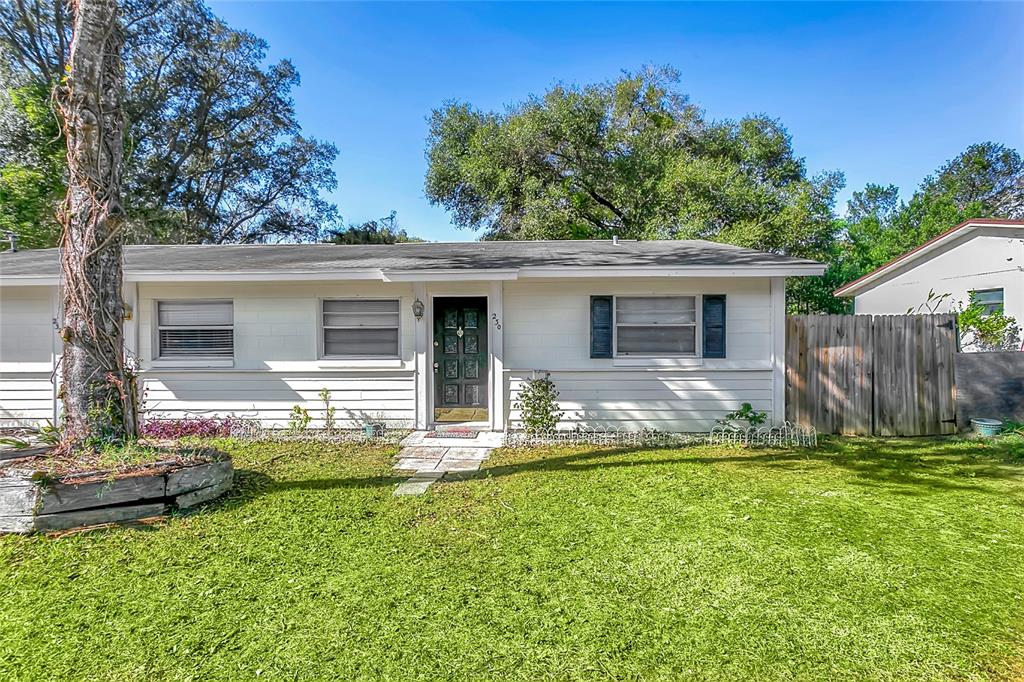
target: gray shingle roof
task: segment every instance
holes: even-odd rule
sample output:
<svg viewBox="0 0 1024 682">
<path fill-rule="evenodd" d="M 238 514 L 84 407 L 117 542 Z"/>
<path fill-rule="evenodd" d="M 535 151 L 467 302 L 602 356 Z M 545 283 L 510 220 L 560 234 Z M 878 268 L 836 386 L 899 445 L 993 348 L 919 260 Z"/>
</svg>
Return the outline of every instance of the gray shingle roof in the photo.
<svg viewBox="0 0 1024 682">
<path fill-rule="evenodd" d="M 327 273 L 337 271 L 340 275 L 349 270 L 415 271 L 428 270 L 514 269 L 536 267 L 595 268 L 608 267 L 802 267 L 818 265 L 812 261 L 711 242 L 692 240 L 638 241 L 579 240 L 565 241 L 426 243 L 379 245 L 284 244 L 274 245 L 148 245 L 128 246 L 125 250 L 125 273 L 179 272 L 246 273 L 278 272 Z M 58 271 L 57 248 L 0 253 L 0 276 L 56 276 Z"/>
</svg>

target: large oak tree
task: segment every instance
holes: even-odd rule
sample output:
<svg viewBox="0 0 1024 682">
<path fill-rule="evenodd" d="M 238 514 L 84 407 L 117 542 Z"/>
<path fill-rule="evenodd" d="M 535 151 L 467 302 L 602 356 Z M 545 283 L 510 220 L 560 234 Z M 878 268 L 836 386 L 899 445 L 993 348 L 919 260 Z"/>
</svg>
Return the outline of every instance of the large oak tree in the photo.
<svg viewBox="0 0 1024 682">
<path fill-rule="evenodd" d="M 501 112 L 481 112 L 462 102 L 452 102 L 433 112 L 430 121 L 426 191 L 429 200 L 448 209 L 459 227 L 483 230 L 486 239 L 577 238 L 704 238 L 783 253 L 814 256 L 824 251 L 835 232 L 831 206 L 843 180 L 837 172 L 810 179 L 782 124 L 765 116 L 750 116 L 737 121 L 711 121 L 677 89 L 678 75 L 667 69 L 649 69 L 608 82 L 580 87 L 561 85 Z"/>
<path fill-rule="evenodd" d="M 120 441 L 136 432 L 135 394 L 124 365 L 123 341 L 122 256 L 124 217 L 120 202 L 124 114 L 122 108 L 124 73 L 121 57 L 123 34 L 118 19 L 117 0 L 74 0 L 71 5 L 73 16 L 67 78 L 58 95 L 67 144 L 68 190 L 63 213 L 64 229 L 61 244 L 63 311 L 61 334 L 64 340 L 62 364 L 65 445 L 70 447 Z"/>
<path fill-rule="evenodd" d="M 121 8 L 124 31 L 126 147 L 123 205 L 128 239 L 133 242 L 255 242 L 317 239 L 336 219 L 336 208 L 320 196 L 336 186 L 332 165 L 337 153 L 332 145 L 302 135 L 290 93 L 300 78 L 288 60 L 265 65 L 266 44 L 252 34 L 232 28 L 213 15 L 200 0 L 123 0 Z M 63 194 L 63 175 L 52 168 L 53 120 L 37 114 L 47 110 L 50 90 L 64 76 L 71 26 L 69 9 L 63 0 L 20 0 L 0 3 L 0 72 L 7 86 L 0 98 L 0 223 L 24 235 L 26 245 L 41 246 L 57 232 L 52 228 L 53 197 Z"/>
</svg>

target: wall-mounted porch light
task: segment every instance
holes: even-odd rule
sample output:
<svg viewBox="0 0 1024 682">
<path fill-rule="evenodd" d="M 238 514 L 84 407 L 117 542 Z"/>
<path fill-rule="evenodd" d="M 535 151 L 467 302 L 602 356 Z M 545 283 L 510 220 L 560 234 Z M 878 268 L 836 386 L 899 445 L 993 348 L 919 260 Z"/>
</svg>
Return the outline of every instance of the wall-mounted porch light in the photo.
<svg viewBox="0 0 1024 682">
<path fill-rule="evenodd" d="M 424 306 L 423 302 L 416 298 L 412 305 L 412 310 L 415 317 L 418 320 L 422 319 L 424 312 Z"/>
</svg>

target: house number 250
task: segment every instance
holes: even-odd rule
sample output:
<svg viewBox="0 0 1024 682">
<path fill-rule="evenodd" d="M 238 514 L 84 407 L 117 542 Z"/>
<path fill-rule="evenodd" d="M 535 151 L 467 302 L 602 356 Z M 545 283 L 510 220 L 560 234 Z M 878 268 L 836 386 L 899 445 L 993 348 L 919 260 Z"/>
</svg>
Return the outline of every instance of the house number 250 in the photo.
<svg viewBox="0 0 1024 682">
<path fill-rule="evenodd" d="M 497 313 L 492 313 L 491 318 L 493 321 L 495 326 L 499 331 L 502 327 L 501 326 L 500 320 L 496 314 Z"/>
</svg>

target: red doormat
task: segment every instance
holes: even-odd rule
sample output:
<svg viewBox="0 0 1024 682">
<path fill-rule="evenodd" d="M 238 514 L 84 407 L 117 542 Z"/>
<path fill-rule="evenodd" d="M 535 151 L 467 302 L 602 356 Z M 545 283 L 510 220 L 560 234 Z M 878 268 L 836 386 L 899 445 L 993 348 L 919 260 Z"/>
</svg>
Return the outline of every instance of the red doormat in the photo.
<svg viewBox="0 0 1024 682">
<path fill-rule="evenodd" d="M 445 438 L 468 439 L 473 439 L 477 438 L 479 432 L 464 430 L 447 430 L 445 431 L 431 431 L 428 433 L 428 437 L 433 438 Z"/>
</svg>

